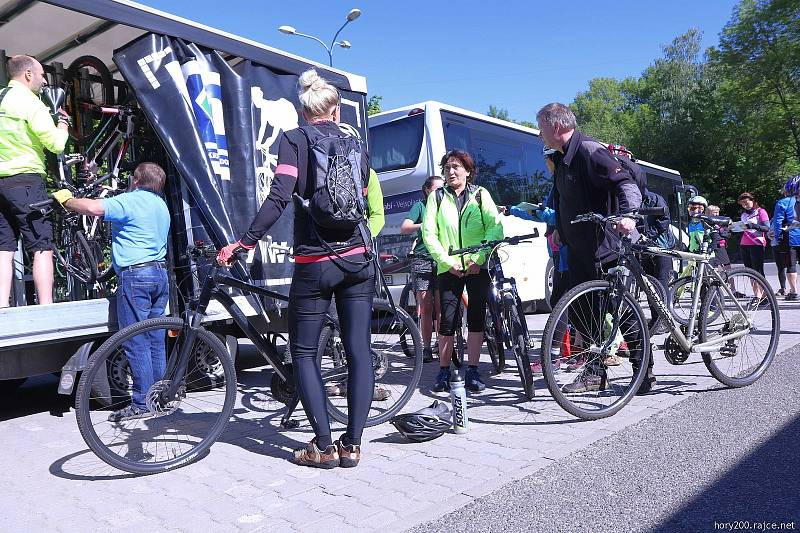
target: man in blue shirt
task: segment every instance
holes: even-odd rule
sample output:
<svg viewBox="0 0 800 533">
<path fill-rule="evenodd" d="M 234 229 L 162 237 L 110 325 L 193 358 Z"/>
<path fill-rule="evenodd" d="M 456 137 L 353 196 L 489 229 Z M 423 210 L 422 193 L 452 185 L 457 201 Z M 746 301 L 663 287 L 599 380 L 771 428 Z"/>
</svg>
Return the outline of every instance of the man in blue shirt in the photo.
<svg viewBox="0 0 800 533">
<path fill-rule="evenodd" d="M 162 194 L 166 178 L 163 169 L 154 163 L 141 163 L 136 167 L 128 193 L 105 199 L 73 198 L 69 190 L 60 190 L 52 195 L 67 209 L 84 215 L 101 216 L 112 223 L 112 262 L 118 277 L 118 289 L 116 295 L 117 315 L 120 329 L 147 319 L 163 316 L 169 295 L 168 280 L 165 264 L 170 215 Z M 130 364 L 133 380 L 132 404 L 111 414 L 108 420 L 119 421 L 150 416 L 145 401 L 151 385 L 163 378 L 166 361 L 164 339 L 153 339 L 140 334 L 126 343 L 125 352 Z"/>
</svg>

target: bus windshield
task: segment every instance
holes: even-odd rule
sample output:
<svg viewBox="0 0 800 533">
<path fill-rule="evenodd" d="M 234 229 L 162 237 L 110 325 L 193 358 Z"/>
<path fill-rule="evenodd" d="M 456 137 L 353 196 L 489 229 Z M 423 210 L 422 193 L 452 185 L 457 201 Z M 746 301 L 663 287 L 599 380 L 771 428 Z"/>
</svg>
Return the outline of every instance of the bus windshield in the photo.
<svg viewBox="0 0 800 533">
<path fill-rule="evenodd" d="M 422 148 L 424 125 L 424 114 L 420 113 L 384 124 L 373 126 L 369 128 L 370 162 L 373 169 L 378 173 L 402 169 L 414 168 L 418 162 Z"/>
</svg>

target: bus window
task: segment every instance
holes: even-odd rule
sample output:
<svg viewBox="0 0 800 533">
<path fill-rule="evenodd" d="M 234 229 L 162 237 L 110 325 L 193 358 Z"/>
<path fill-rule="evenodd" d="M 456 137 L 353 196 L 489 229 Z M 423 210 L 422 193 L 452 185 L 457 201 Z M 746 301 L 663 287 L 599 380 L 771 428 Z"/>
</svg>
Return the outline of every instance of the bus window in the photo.
<svg viewBox="0 0 800 533">
<path fill-rule="evenodd" d="M 542 151 L 544 144 L 540 138 L 536 137 L 531 137 L 530 142 L 524 145 L 525 161 L 525 174 L 528 179 L 528 197 L 522 200 L 533 203 L 544 202 L 546 199 L 553 185 L 553 179 L 549 170 L 546 165 Z"/>
<path fill-rule="evenodd" d="M 414 168 L 418 163 L 422 148 L 424 128 L 424 114 L 421 113 L 369 128 L 370 161 L 372 167 L 377 173 L 402 169 Z"/>
<path fill-rule="evenodd" d="M 474 135 L 472 140 L 473 156 L 476 164 L 477 184 L 486 188 L 491 194 L 496 203 L 500 205 L 515 205 L 527 197 L 527 180 L 523 170 L 523 156 L 521 144 L 511 139 L 493 139 L 483 136 Z"/>
<path fill-rule="evenodd" d="M 453 150 L 455 149 L 470 153 L 470 131 L 464 125 L 449 121 L 447 121 L 444 126 L 445 146 L 447 151 Z"/>
</svg>

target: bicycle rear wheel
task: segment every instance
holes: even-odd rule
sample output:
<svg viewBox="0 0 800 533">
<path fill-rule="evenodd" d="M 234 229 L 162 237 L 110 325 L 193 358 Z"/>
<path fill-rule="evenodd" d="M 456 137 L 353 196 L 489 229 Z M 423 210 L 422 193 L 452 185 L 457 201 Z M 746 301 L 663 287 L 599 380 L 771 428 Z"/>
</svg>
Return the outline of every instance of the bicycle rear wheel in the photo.
<svg viewBox="0 0 800 533">
<path fill-rule="evenodd" d="M 752 325 L 749 333 L 736 339 L 727 341 L 718 352 L 703 352 L 703 360 L 710 373 L 719 381 L 729 387 L 740 387 L 750 385 L 762 376 L 774 359 L 780 335 L 780 323 L 777 300 L 768 282 L 756 271 L 743 267 L 734 267 L 727 272 L 726 280 L 734 297 L 718 286 L 705 294 L 701 305 L 700 332 L 701 342 L 709 342 L 747 327 L 748 322 Z"/>
<path fill-rule="evenodd" d="M 77 141 L 82 142 L 92 137 L 97 131 L 103 117 L 98 108 L 100 106 L 112 106 L 114 102 L 114 94 L 113 79 L 109 70 L 102 60 L 96 57 L 87 55 L 79 57 L 71 63 L 64 73 L 66 96 L 65 102 L 66 110 L 75 120 L 73 135 Z"/>
<path fill-rule="evenodd" d="M 233 409 L 236 395 L 236 377 L 233 363 L 225 347 L 215 335 L 204 329 L 199 329 L 190 349 L 190 361 L 181 381 L 179 392 L 174 400 L 163 406 L 158 394 L 178 376 L 177 359 L 187 337 L 182 319 L 165 317 L 146 320 L 123 329 L 107 340 L 92 356 L 79 382 L 76 398 L 76 417 L 81 434 L 89 447 L 98 457 L 113 467 L 129 472 L 143 474 L 162 472 L 194 461 L 211 446 L 223 431 Z M 166 352 L 166 369 L 146 393 L 148 411 L 140 418 L 114 422 L 109 420 L 110 414 L 131 404 L 133 381 L 125 345 L 142 334 L 152 343 L 163 342 Z"/>
<path fill-rule="evenodd" d="M 595 420 L 613 415 L 631 400 L 638 390 L 645 376 L 651 355 L 647 319 L 634 297 L 627 291 L 623 293 L 621 301 L 617 302 L 610 281 L 589 281 L 574 287 L 561 298 L 549 318 L 543 333 L 542 354 L 560 353 L 560 358 L 542 357 L 542 369 L 549 391 L 558 404 L 572 415 L 585 420 Z M 615 316 L 618 320 L 618 334 L 612 339 L 609 357 L 601 358 L 600 351 L 610 337 Z M 564 335 L 563 323 L 569 324 L 568 332 Z"/>
<path fill-rule="evenodd" d="M 421 377 L 423 366 L 422 344 L 419 332 L 412 318 L 400 308 L 392 308 L 387 300 L 375 299 L 373 303 L 373 317 L 371 327 L 371 348 L 375 378 L 374 396 L 365 426 L 373 426 L 386 422 L 404 407 L 414 393 Z M 348 417 L 347 392 L 348 383 L 347 360 L 336 323 L 330 323 L 323 328 L 318 351 L 318 360 L 327 397 L 328 411 L 331 417 L 339 423 L 346 424 Z M 400 341 L 404 335 L 413 350 L 414 357 L 407 357 Z"/>
<path fill-rule="evenodd" d="M 533 375 L 528 350 L 528 333 L 527 326 L 524 319 L 524 315 L 520 315 L 521 302 L 508 298 L 503 299 L 503 318 L 510 324 L 511 344 L 515 357 L 518 368 L 518 372 L 522 383 L 524 394 L 528 400 L 532 400 L 534 395 L 533 382 Z"/>
</svg>

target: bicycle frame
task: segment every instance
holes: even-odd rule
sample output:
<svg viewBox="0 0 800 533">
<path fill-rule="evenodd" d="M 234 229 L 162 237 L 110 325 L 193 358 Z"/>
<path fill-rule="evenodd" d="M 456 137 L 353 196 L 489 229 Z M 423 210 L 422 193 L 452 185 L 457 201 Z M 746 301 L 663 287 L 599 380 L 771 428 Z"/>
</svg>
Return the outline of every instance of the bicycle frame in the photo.
<svg viewBox="0 0 800 533">
<path fill-rule="evenodd" d="M 501 316 L 501 302 L 506 298 L 511 298 L 512 302 L 511 305 L 517 305 L 520 316 L 524 316 L 523 310 L 519 305 L 520 300 L 518 296 L 515 279 L 513 277 L 509 278 L 505 276 L 497 252 L 501 246 L 499 245 L 493 248 L 489 256 L 488 263 L 489 264 L 488 271 L 490 277 L 491 283 L 487 300 L 487 306 L 490 312 L 493 322 L 505 324 L 502 331 L 503 342 L 506 349 L 512 349 L 512 339 L 508 328 Z M 528 328 L 524 328 L 526 345 L 530 345 Z"/>
<path fill-rule="evenodd" d="M 645 292 L 649 301 L 656 303 L 656 311 L 667 324 L 670 334 L 687 353 L 694 354 L 719 351 L 720 347 L 728 341 L 737 339 L 749 333 L 753 325 L 748 318 L 747 327 L 732 333 L 707 342 L 695 344 L 691 338 L 687 338 L 651 283 L 644 275 L 644 269 L 636 258 L 633 252 L 680 259 L 695 262 L 697 267 L 693 276 L 695 280 L 692 295 L 692 303 L 689 314 L 689 324 L 686 332 L 692 332 L 696 326 L 703 282 L 707 272 L 711 279 L 718 282 L 720 286 L 735 303 L 742 316 L 748 316 L 727 283 L 710 263 L 711 254 L 686 252 L 674 250 L 667 250 L 653 246 L 633 244 L 628 237 L 623 237 L 622 242 L 621 264 L 608 272 L 616 275 L 616 289 L 626 288 L 627 277 L 632 272 L 636 281 Z M 613 341 L 619 327 L 617 314 L 612 325 L 612 333 L 603 348 L 603 354 Z"/>
<path fill-rule="evenodd" d="M 222 288 L 234 288 L 253 295 L 258 295 L 282 301 L 288 302 L 288 296 L 265 288 L 248 283 L 223 272 L 223 268 L 214 260 L 200 290 L 199 296 L 191 301 L 184 314 L 184 325 L 180 335 L 184 340 L 177 358 L 167 358 L 175 364 L 166 368 L 165 375 L 171 375 L 172 371 L 178 372 L 172 379 L 170 385 L 161 392 L 160 398 L 164 405 L 172 400 L 179 391 L 187 369 L 190 356 L 190 352 L 198 331 L 202 326 L 202 321 L 212 297 L 219 302 L 267 361 L 281 380 L 293 387 L 293 381 L 291 366 L 284 363 L 273 343 L 266 339 L 253 325 L 245 314 L 231 296 L 225 292 Z M 290 418 L 300 398 L 295 394 L 280 422 L 283 427 L 289 427 Z M 346 377 L 346 371 L 333 369 L 323 373 L 323 377 L 333 379 Z M 325 320 L 332 323 L 336 321 L 327 313 Z"/>
</svg>

